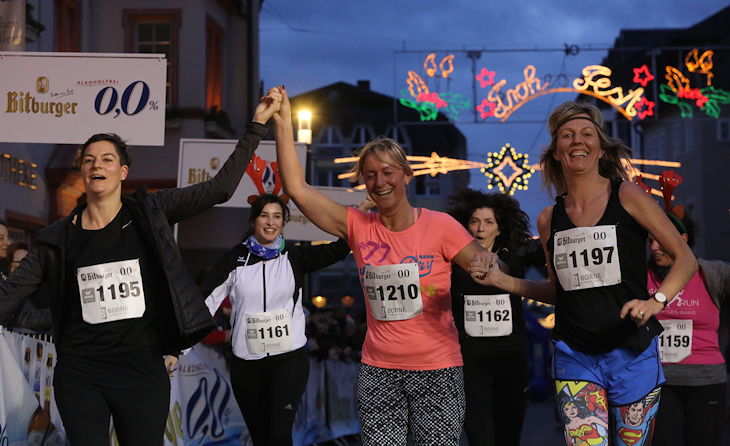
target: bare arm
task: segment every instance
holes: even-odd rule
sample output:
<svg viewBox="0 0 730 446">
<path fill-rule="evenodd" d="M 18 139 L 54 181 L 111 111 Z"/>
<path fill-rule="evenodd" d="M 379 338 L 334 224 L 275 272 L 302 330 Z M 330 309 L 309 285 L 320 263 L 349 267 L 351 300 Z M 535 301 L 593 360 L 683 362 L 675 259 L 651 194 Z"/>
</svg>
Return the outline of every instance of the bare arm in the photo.
<svg viewBox="0 0 730 446">
<path fill-rule="evenodd" d="M 648 195 L 636 184 L 626 182 L 621 185 L 619 196 L 622 206 L 638 223 L 648 231 L 651 235 L 674 260 L 666 277 L 662 282 L 658 291 L 664 293 L 670 302 L 678 292 L 680 292 L 698 269 L 697 260 L 689 247 L 666 215 L 652 198 Z M 622 318 L 628 314 L 641 326 L 651 317 L 659 312 L 665 307 L 652 299 L 648 300 L 635 299 L 626 303 L 622 309 L 620 314 Z"/>
<path fill-rule="evenodd" d="M 282 87 L 280 90 L 283 96 L 281 109 L 274 117 L 276 129 L 276 147 L 279 169 L 285 192 L 295 203 L 305 216 L 321 229 L 339 238 L 347 238 L 347 208 L 331 199 L 313 187 L 307 184 L 295 149 L 292 123 L 291 118 L 291 108 L 287 92 Z"/>
<path fill-rule="evenodd" d="M 547 266 L 548 272 L 548 280 L 536 281 L 525 279 L 516 278 L 504 273 L 497 267 L 488 268 L 482 263 L 472 262 L 469 269 L 475 281 L 483 285 L 490 285 L 504 290 L 510 293 L 530 298 L 542 302 L 555 305 L 556 279 L 549 262 Z M 540 234 L 541 242 L 547 259 L 548 258 L 547 243 L 550 233 L 550 224 L 552 216 L 552 207 L 548 207 L 541 212 L 538 218 L 538 229 Z"/>
</svg>

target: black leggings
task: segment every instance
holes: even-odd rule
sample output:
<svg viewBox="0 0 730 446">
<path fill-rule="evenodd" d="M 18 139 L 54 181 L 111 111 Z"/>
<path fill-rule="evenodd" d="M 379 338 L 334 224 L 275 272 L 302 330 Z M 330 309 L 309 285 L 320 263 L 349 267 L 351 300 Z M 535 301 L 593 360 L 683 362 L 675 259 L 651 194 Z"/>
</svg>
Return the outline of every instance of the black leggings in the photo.
<svg viewBox="0 0 730 446">
<path fill-rule="evenodd" d="M 110 444 L 109 436 L 110 418 L 112 416 L 117 437 L 121 446 L 161 446 L 169 409 L 170 391 L 170 382 L 163 365 L 158 381 L 154 387 L 115 389 L 98 386 L 81 377 L 58 370 L 54 374 L 54 389 L 56 403 L 71 446 L 97 446 Z"/>
<path fill-rule="evenodd" d="M 466 398 L 466 413 L 464 427 L 470 446 L 519 446 L 522 426 L 527 404 L 526 390 L 529 380 L 528 362 L 525 349 L 517 348 L 512 352 L 501 352 L 496 354 L 464 355 L 464 382 Z"/>
<path fill-rule="evenodd" d="M 666 385 L 662 388 L 661 403 L 658 413 L 653 440 L 653 444 L 659 446 L 720 446 L 725 410 L 726 394 L 726 383 L 712 385 L 694 386 L 678 386 Z"/>
<path fill-rule="evenodd" d="M 242 413 L 252 439 L 254 446 L 292 446 L 292 428 L 297 407 L 306 387 L 309 370 L 309 360 L 305 350 L 302 348 L 294 351 L 257 360 L 244 360 L 234 356 L 231 369 L 231 378 L 234 394 Z"/>
</svg>

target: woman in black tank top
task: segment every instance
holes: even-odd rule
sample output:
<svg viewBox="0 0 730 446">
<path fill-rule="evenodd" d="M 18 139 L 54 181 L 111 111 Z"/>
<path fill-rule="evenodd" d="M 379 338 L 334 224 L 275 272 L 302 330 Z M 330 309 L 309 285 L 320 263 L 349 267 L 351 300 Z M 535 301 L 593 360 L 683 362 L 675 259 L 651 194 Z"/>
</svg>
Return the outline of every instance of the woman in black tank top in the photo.
<svg viewBox="0 0 730 446">
<path fill-rule="evenodd" d="M 650 440 L 663 377 L 656 347 L 656 335 L 662 330 L 654 316 L 681 290 L 697 269 L 696 260 L 662 210 L 638 185 L 627 182 L 630 148 L 603 133 L 601 112 L 593 105 L 567 102 L 554 109 L 548 120 L 551 142 L 541 159 L 544 184 L 559 194 L 556 205 L 545 208 L 538 217 L 538 228 L 548 264 L 548 280 L 536 282 L 511 277 L 477 262 L 472 263 L 471 273 L 476 279 L 507 291 L 556 305 L 554 375 L 559 412 L 565 414 L 565 436 L 567 444 L 648 444 Z M 646 294 L 645 243 L 647 231 L 671 253 L 676 262 L 654 297 Z"/>
</svg>

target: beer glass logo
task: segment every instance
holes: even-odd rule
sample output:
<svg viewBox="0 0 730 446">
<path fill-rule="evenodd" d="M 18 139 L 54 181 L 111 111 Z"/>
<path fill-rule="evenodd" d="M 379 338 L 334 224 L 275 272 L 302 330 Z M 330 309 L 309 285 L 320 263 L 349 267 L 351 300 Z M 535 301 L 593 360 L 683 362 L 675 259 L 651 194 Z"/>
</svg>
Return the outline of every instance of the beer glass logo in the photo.
<svg viewBox="0 0 730 446">
<path fill-rule="evenodd" d="M 39 93 L 47 93 L 49 89 L 49 80 L 46 76 L 41 76 L 36 79 L 36 91 Z"/>
</svg>

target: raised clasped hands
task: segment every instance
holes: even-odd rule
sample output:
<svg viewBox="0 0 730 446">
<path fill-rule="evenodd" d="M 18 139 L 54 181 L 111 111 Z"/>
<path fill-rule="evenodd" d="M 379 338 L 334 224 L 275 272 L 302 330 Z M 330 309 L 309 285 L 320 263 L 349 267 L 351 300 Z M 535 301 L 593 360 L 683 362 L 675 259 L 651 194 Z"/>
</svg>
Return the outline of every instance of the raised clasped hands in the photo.
<svg viewBox="0 0 730 446">
<path fill-rule="evenodd" d="M 283 96 L 281 87 L 272 87 L 267 92 L 266 96 L 262 97 L 254 112 L 254 117 L 253 121 L 264 124 L 277 113 L 280 111 L 282 104 L 282 100 Z"/>
</svg>

